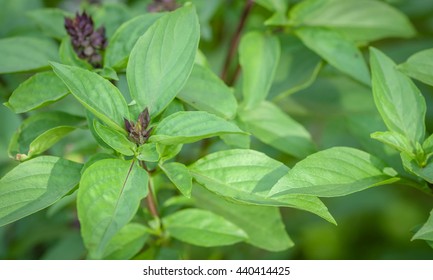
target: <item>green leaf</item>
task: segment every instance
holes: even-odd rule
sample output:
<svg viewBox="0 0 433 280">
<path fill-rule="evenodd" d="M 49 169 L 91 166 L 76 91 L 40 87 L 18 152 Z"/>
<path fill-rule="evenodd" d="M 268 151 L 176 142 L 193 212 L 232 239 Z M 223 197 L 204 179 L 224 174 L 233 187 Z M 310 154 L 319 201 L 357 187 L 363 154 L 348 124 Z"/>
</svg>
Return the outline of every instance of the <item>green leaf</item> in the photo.
<svg viewBox="0 0 433 280">
<path fill-rule="evenodd" d="M 87 123 L 87 125 L 93 137 L 100 146 L 110 151 L 112 150 L 112 147 L 107 144 L 106 143 L 98 134 L 96 131 L 95 126 L 95 121 L 97 121 L 97 119 L 90 111 L 86 111 Z"/>
<path fill-rule="evenodd" d="M 139 252 L 143 247 L 145 243 L 149 237 L 148 230 L 145 226 L 135 223 L 129 223 L 122 228 L 110 241 L 107 245 L 106 249 L 104 253 L 104 259 L 117 260 L 126 260 L 131 258 Z"/>
<path fill-rule="evenodd" d="M 280 33 L 279 39 L 281 43 L 281 55 L 274 79 L 269 94 L 270 98 L 280 97 L 284 97 L 308 87 L 314 82 L 323 64 L 321 58 L 305 46 L 300 39 L 295 36 L 288 34 L 281 35 Z"/>
<path fill-rule="evenodd" d="M 264 22 L 265 25 L 270 26 L 276 26 L 287 25 L 288 21 L 287 17 L 285 13 L 276 12 L 268 19 Z"/>
<path fill-rule="evenodd" d="M 128 140 L 127 136 L 125 134 L 104 125 L 95 120 L 94 121 L 94 126 L 96 133 L 100 136 L 103 141 L 116 151 L 124 155 L 129 156 L 134 156 L 136 148 L 136 144 L 135 144 Z"/>
<path fill-rule="evenodd" d="M 193 199 L 190 197 L 188 198 L 183 195 L 176 195 L 164 201 L 163 205 L 162 206 L 163 209 L 166 209 L 170 207 L 177 206 L 183 207 L 186 206 L 194 206 L 195 204 L 195 199 Z"/>
<path fill-rule="evenodd" d="M 62 210 L 71 205 L 76 203 L 77 194 L 77 190 L 76 189 L 64 196 L 54 204 L 49 207 L 46 212 L 46 217 L 51 218 Z M 81 169 L 81 175 L 85 167 L 84 165 Z"/>
<path fill-rule="evenodd" d="M 149 140 L 153 142 L 164 144 L 176 144 L 191 143 L 206 138 L 227 134 L 237 134 L 244 133 L 234 124 L 214 115 L 200 111 L 184 111 L 182 112 L 178 112 L 171 115 L 162 120 L 157 126 Z"/>
<path fill-rule="evenodd" d="M 61 63 L 72 66 L 75 66 L 90 70 L 92 70 L 93 66 L 85 60 L 78 57 L 73 48 L 72 45 L 71 41 L 69 37 L 65 37 L 61 42 L 59 50 L 59 54 Z"/>
<path fill-rule="evenodd" d="M 112 1 L 111 3 L 108 2 L 102 3 L 98 6 L 93 6 L 94 9 L 92 15 L 96 27 L 104 26 L 106 30 L 106 37 L 111 38 L 116 30 L 118 29 L 120 25 L 130 19 L 132 12 L 125 3 Z M 144 12 L 139 10 L 138 9 L 137 13 Z"/>
<path fill-rule="evenodd" d="M 76 229 L 64 229 L 63 233 L 59 233 L 62 227 L 57 227 L 53 226 L 51 231 L 49 223 L 48 226 L 43 225 L 47 232 L 40 234 L 44 236 L 39 238 L 39 242 L 45 242 L 47 241 L 54 245 L 52 245 L 46 250 L 44 250 L 44 254 L 39 258 L 42 260 L 80 260 L 86 252 L 79 231 Z M 37 240 L 32 233 L 32 239 Z"/>
<path fill-rule="evenodd" d="M 147 13 L 147 14 L 136 17 L 122 24 L 116 31 L 110 40 L 105 52 L 104 61 L 104 65 L 109 67 L 118 68 L 116 69 L 126 68 L 127 63 L 130 53 L 133 48 L 139 37 L 143 35 L 153 23 L 163 15 L 162 13 Z"/>
<path fill-rule="evenodd" d="M 166 145 L 158 143 L 156 143 L 156 147 L 157 151 L 160 156 L 160 162 L 162 163 L 170 159 L 175 157 L 181 150 L 183 146 L 182 144 L 174 145 Z"/>
<path fill-rule="evenodd" d="M 163 218 L 163 223 L 165 228 L 171 236 L 177 239 L 194 245 L 206 247 L 229 245 L 244 241 L 248 238 L 247 234 L 240 228 L 222 217 L 205 210 L 195 209 L 185 209 Z"/>
<path fill-rule="evenodd" d="M 284 0 L 257 0 L 253 1 L 260 5 L 271 11 L 282 13 L 285 13 L 288 5 L 287 6 L 287 2 Z"/>
<path fill-rule="evenodd" d="M 300 37 L 304 44 L 323 58 L 331 65 L 355 79 L 367 85 L 370 85 L 370 77 L 367 65 L 362 54 L 355 44 L 345 38 L 337 32 L 329 29 L 309 27 L 305 27 L 296 30 L 296 35 Z"/>
<path fill-rule="evenodd" d="M 413 237 L 412 240 L 419 239 L 427 240 L 429 241 L 433 241 L 433 210 L 432 210 L 428 219 L 425 224 L 421 227 Z"/>
<path fill-rule="evenodd" d="M 96 69 L 94 69 L 94 72 L 106 79 L 111 80 L 118 81 L 119 79 L 119 78 L 116 71 L 113 69 L 109 67 L 105 67 L 101 69 L 100 68 Z"/>
<path fill-rule="evenodd" d="M 64 84 L 52 71 L 39 73 L 32 76 L 24 82 L 19 85 L 13 92 L 8 101 L 5 105 L 11 109 L 16 113 L 21 113 L 45 106 L 62 98 L 69 92 L 67 87 Z"/>
<path fill-rule="evenodd" d="M 384 132 L 375 132 L 371 134 L 371 138 L 375 139 L 390 146 L 398 151 L 402 152 L 406 152 L 413 155 L 413 148 L 408 141 L 407 138 L 400 134 L 396 132 L 391 131 L 388 131 Z"/>
<path fill-rule="evenodd" d="M 232 89 L 226 86 L 224 82 L 209 69 L 199 65 L 195 64 L 186 84 L 176 97 L 198 110 L 206 111 L 226 119 L 232 119 L 235 117 L 237 109 L 237 102 L 234 96 Z M 218 103 L 218 107 L 214 105 Z"/>
<path fill-rule="evenodd" d="M 201 38 L 202 41 L 211 41 L 214 37 L 214 29 L 212 25 L 212 22 L 216 13 L 220 10 L 222 6 L 225 2 L 225 0 L 203 1 L 198 1 L 194 0 L 188 2 L 192 2 L 196 9 L 199 19 Z M 185 3 L 189 1 L 181 0 L 176 2 Z"/>
<path fill-rule="evenodd" d="M 220 138 L 225 144 L 231 148 L 235 148 L 250 149 L 251 140 L 251 136 L 247 134 L 224 134 L 226 135 L 221 135 Z"/>
<path fill-rule="evenodd" d="M 63 138 L 76 129 L 76 127 L 68 126 L 59 126 L 48 130 L 44 132 L 37 137 L 30 143 L 29 148 L 28 157 L 32 157 L 36 155 L 40 154 L 48 149 Z"/>
<path fill-rule="evenodd" d="M 429 161 L 425 166 L 420 166 L 420 165 L 416 159 L 411 155 L 404 152 L 402 152 L 401 155 L 402 163 L 406 170 L 420 177 L 430 183 L 433 184 L 433 162 Z"/>
<path fill-rule="evenodd" d="M 42 112 L 31 116 L 24 121 L 23 122 L 20 127 L 11 140 L 9 147 L 9 157 L 15 157 L 19 160 L 22 155 L 28 153 L 31 145 L 40 135 L 47 133 L 45 137 L 50 135 L 50 130 L 53 129 L 52 133 L 56 134 L 56 128 L 65 127 L 76 127 L 85 121 L 82 117 L 67 114 L 69 113 L 50 111 L 52 112 Z M 60 131 L 67 133 L 68 129 L 64 129 L 60 128 Z M 62 133 L 61 133 L 63 135 L 67 135 Z"/>
<path fill-rule="evenodd" d="M 50 156 L 42 156 L 20 164 L 0 179 L 0 226 L 13 222 L 47 207 L 54 203 L 73 189 L 78 183 L 80 179 L 80 170 L 83 165 L 56 157 Z"/>
<path fill-rule="evenodd" d="M 64 21 L 65 17 L 73 17 L 75 16 L 71 13 L 66 12 L 60 9 L 54 8 L 47 8 L 41 9 L 31 11 L 27 13 L 30 18 L 38 27 L 42 32 L 49 36 L 57 39 L 61 39 L 67 35 L 64 25 Z"/>
<path fill-rule="evenodd" d="M 148 162 L 158 162 L 160 157 L 160 156 L 157 150 L 157 145 L 154 143 L 146 143 L 140 146 L 139 146 L 137 151 L 138 153 L 137 158 L 140 160 Z"/>
<path fill-rule="evenodd" d="M 199 49 L 198 49 L 196 54 L 194 63 L 193 72 L 195 66 L 198 65 L 205 68 L 210 68 L 210 66 L 207 58 L 203 52 Z"/>
<path fill-rule="evenodd" d="M 180 100 L 174 99 L 158 117 L 160 121 L 161 120 L 173 114 L 178 112 L 185 111 L 185 109 L 184 105 Z"/>
<path fill-rule="evenodd" d="M 17 133 L 15 133 L 19 126 L 22 121 L 21 117 L 5 107 L 0 105 L 0 119 L 5 120 L 0 127 L 0 162 L 9 161 L 11 160 L 7 157 L 14 157 L 9 151 L 8 147 L 9 143 L 16 142 Z M 2 175 L 6 171 L 2 168 L 1 169 L 3 170 Z M 2 164 L 3 167 L 6 167 L 7 165 Z"/>
<path fill-rule="evenodd" d="M 287 24 L 287 19 L 286 14 L 288 6 L 288 5 L 287 1 L 283 0 L 255 0 L 256 3 L 260 5 L 273 12 L 275 13 L 272 17 L 265 21 L 266 26 L 267 25 L 280 25 Z"/>
<path fill-rule="evenodd" d="M 95 163 L 101 160 L 106 159 L 115 159 L 116 157 L 116 156 L 112 154 L 102 153 L 98 153 L 91 155 L 85 163 L 81 171 L 81 175 L 82 174 L 86 171 L 86 169 Z"/>
<path fill-rule="evenodd" d="M 232 203 L 210 192 L 199 186 L 194 186 L 193 197 L 197 198 L 196 203 L 198 207 L 211 211 L 216 214 L 221 216 L 244 230 L 248 236 L 247 243 L 260 248 L 271 251 L 283 251 L 293 246 L 293 242 L 287 234 L 278 208 L 274 207 L 270 207 L 247 205 Z"/>
<path fill-rule="evenodd" d="M 111 83 L 109 81 L 94 73 L 77 67 L 64 65 L 56 63 L 52 63 L 54 71 L 63 81 L 72 93 L 83 106 L 109 126 L 121 132 L 124 132 L 124 118 L 130 119 L 127 105 L 125 100 L 119 90 Z"/>
<path fill-rule="evenodd" d="M 265 143 L 283 152 L 297 157 L 302 158 L 316 151 L 315 146 L 308 131 L 301 125 L 286 114 L 279 108 L 275 105 L 266 101 L 264 101 L 252 110 L 242 111 L 239 114 L 241 119 L 247 126 L 247 130 L 260 140 Z"/>
<path fill-rule="evenodd" d="M 147 185 L 148 177 L 147 172 L 139 167 L 135 161 L 127 161 L 119 159 L 105 159 L 96 162 L 86 169 L 81 178 L 77 201 L 78 216 L 81 227 L 81 233 L 86 247 L 89 251 L 89 258 L 99 259 L 103 257 L 104 250 L 110 241 L 134 216 L 139 206 L 140 202 L 148 193 L 148 189 Z"/>
<path fill-rule="evenodd" d="M 431 71 L 433 68 L 433 49 L 428 49 L 416 53 L 409 57 L 405 63 L 398 65 L 398 69 L 407 75 L 411 77 L 429 85 L 433 86 L 433 75 Z"/>
<path fill-rule="evenodd" d="M 42 1 L 12 0 L 1 0 L 0 21 L 0 36 L 3 37 L 26 32 L 31 33 L 36 31 L 32 25 L 31 21 L 26 17 L 22 15 L 31 10 L 38 9 L 43 7 Z"/>
<path fill-rule="evenodd" d="M 172 163 L 161 164 L 160 167 L 174 185 L 179 189 L 181 193 L 187 197 L 191 197 L 192 183 L 192 177 L 188 168 L 184 164 L 176 162 L 170 162 Z"/>
<path fill-rule="evenodd" d="M 192 70 L 197 49 L 200 33 L 197 15 L 196 16 L 195 9 L 192 5 L 187 5 L 163 16 L 159 19 L 148 29 L 144 35 L 140 37 L 131 52 L 127 68 L 127 75 L 128 83 L 131 95 L 142 108 L 148 107 L 152 117 L 154 117 L 163 111 L 166 106 L 172 101 L 185 84 Z"/>
<path fill-rule="evenodd" d="M 301 2 L 290 10 L 289 18 L 291 25 L 298 26 L 307 26 L 331 28 L 343 33 L 348 38 L 358 41 L 371 41 L 388 37 L 410 37 L 415 35 L 415 30 L 407 17 L 402 12 L 383 2 L 372 0 L 347 0 L 343 1 L 337 0 L 309 0 Z"/>
<path fill-rule="evenodd" d="M 370 61 L 372 73 L 372 84 L 373 94 L 376 106 L 384 121 L 389 130 L 402 134 L 408 139 L 412 147 L 415 147 L 416 142 L 421 143 L 424 141 L 425 129 L 424 121 L 426 112 L 426 106 L 424 98 L 413 82 L 406 76 L 397 70 L 393 61 L 380 51 L 374 48 L 370 48 Z"/>
<path fill-rule="evenodd" d="M 49 66 L 49 61 L 58 60 L 56 44 L 50 39 L 30 37 L 14 37 L 8 38 L 0 39 L 0 61 L 3 61 L 0 65 L 0 74 L 28 71 L 35 71 L 40 70 Z"/>
<path fill-rule="evenodd" d="M 367 153 L 353 148 L 343 147 L 336 147 L 318 152 L 297 163 L 294 167 L 286 176 L 282 177 L 269 193 L 269 197 L 274 198 L 287 194 L 296 194 L 313 195 L 321 197 L 328 197 L 343 196 L 372 187 L 396 182 L 400 179 L 395 177 L 396 173 L 394 170 L 388 167 L 378 159 Z"/>
<path fill-rule="evenodd" d="M 289 170 L 287 166 L 257 151 L 244 149 L 234 149 L 214 153 L 206 156 L 200 159 L 189 167 L 193 178 L 200 184 L 210 191 L 235 202 L 249 204 L 265 206 L 278 206 L 291 207 L 311 212 L 335 224 L 335 222 L 327 209 L 319 199 L 313 196 L 305 195 L 293 195 L 277 198 L 278 199 L 269 198 L 268 195 L 272 188 Z"/>
<path fill-rule="evenodd" d="M 277 37 L 257 32 L 250 32 L 242 37 L 239 47 L 239 61 L 242 68 L 243 78 L 243 87 L 244 105 L 246 109 L 251 109 L 253 108 L 262 101 L 266 99 L 274 77 L 280 55 L 280 45 Z"/>
<path fill-rule="evenodd" d="M 426 154 L 430 154 L 433 153 L 433 135 L 432 133 L 429 137 L 428 136 L 424 142 L 423 141 L 422 147 L 424 151 Z"/>
</svg>

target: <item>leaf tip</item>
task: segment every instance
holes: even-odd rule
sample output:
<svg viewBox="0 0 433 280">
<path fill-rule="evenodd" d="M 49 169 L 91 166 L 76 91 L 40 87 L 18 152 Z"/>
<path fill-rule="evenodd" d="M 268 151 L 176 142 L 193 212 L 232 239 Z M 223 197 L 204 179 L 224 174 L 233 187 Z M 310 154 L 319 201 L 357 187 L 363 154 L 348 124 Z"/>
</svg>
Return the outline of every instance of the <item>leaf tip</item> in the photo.
<svg viewBox="0 0 433 280">
<path fill-rule="evenodd" d="M 374 47 L 370 46 L 369 49 L 370 56 L 374 55 L 378 55 L 376 54 L 380 53 L 379 49 L 378 49 Z"/>
<path fill-rule="evenodd" d="M 3 105 L 16 113 L 12 105 L 8 102 L 4 102 Z"/>
<path fill-rule="evenodd" d="M 59 63 L 54 61 L 48 61 L 48 64 L 52 67 L 54 68 L 55 67 L 62 64 Z"/>
<path fill-rule="evenodd" d="M 193 6 L 192 2 L 188 1 L 184 4 L 184 7 L 193 7 Z"/>
<path fill-rule="evenodd" d="M 322 215 L 319 216 L 321 217 L 327 221 L 335 226 L 338 226 L 338 223 L 337 222 L 333 216 L 326 207 L 327 210 L 326 213 L 325 213 Z"/>
</svg>

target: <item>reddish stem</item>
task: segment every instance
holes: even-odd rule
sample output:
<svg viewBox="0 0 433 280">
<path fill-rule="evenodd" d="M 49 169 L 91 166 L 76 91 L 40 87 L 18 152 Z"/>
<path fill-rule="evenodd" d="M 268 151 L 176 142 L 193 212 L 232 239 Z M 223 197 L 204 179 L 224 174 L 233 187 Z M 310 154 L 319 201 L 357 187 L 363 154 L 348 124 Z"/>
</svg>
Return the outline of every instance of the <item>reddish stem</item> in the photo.
<svg viewBox="0 0 433 280">
<path fill-rule="evenodd" d="M 159 214 L 157 209 L 156 206 L 155 200 L 153 194 L 153 189 L 151 185 L 151 184 L 150 180 L 148 184 L 149 191 L 148 195 L 146 198 L 147 206 L 149 210 L 153 217 L 159 218 Z"/>
<path fill-rule="evenodd" d="M 244 7 L 241 17 L 236 30 L 231 40 L 229 50 L 226 57 L 223 69 L 221 75 L 222 81 L 223 79 L 226 83 L 227 81 L 228 71 L 232 60 L 236 52 L 240 39 L 241 34 L 245 24 L 247 18 L 252 8 L 253 4 L 253 0 L 247 0 Z M 235 78 L 233 78 L 229 81 L 234 82 Z"/>
<path fill-rule="evenodd" d="M 149 179 L 148 180 L 148 194 L 146 198 L 146 202 L 148 209 L 153 217 L 160 219 L 159 218 L 159 214 L 156 205 L 156 201 L 155 201 L 153 189 L 152 184 L 150 178 L 150 172 L 147 167 L 144 161 L 139 161 L 140 166 L 148 172 Z"/>
</svg>

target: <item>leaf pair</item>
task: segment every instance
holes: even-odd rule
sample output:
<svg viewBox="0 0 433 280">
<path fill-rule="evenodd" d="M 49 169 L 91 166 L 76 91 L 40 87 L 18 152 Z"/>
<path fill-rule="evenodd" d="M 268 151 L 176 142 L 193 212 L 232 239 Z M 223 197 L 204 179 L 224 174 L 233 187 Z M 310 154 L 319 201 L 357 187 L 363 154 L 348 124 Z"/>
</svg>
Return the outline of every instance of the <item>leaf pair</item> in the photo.
<svg viewBox="0 0 433 280">
<path fill-rule="evenodd" d="M 243 241 L 263 249 L 273 251 L 281 251 L 293 246 L 293 242 L 287 234 L 279 212 L 278 208 L 249 205 L 244 205 L 237 203 L 232 203 L 196 185 L 193 194 L 198 207 L 207 210 L 191 209 L 187 209 L 179 211 L 164 218 L 163 221 L 164 227 L 171 236 L 182 241 L 199 246 L 207 247 L 229 245 Z"/>
<path fill-rule="evenodd" d="M 146 171 L 138 166 L 137 161 L 133 160 L 127 161 L 119 159 L 104 159 L 93 164 L 85 170 L 80 181 L 80 187 L 78 193 L 77 203 L 78 215 L 80 222 L 83 239 L 87 249 L 89 250 L 89 257 L 99 259 L 106 255 L 106 248 L 110 241 L 133 217 L 138 209 L 140 202 L 148 193 L 148 176 Z"/>
<path fill-rule="evenodd" d="M 433 85 L 433 75 L 431 74 L 431 70 L 433 66 L 433 49 L 427 49 L 414 54 L 404 63 L 398 66 L 398 69 L 407 75 L 411 77 L 429 85 Z"/>
<path fill-rule="evenodd" d="M 22 123 L 20 127 L 11 140 L 9 146 L 9 156 L 17 159 L 18 160 L 25 160 L 42 153 L 48 149 L 64 137 L 76 129 L 82 126 L 84 119 L 80 117 L 61 112 L 44 112 L 31 116 Z"/>
<path fill-rule="evenodd" d="M 433 179 L 429 174 L 429 158 L 431 155 L 431 137 L 425 139 L 425 120 L 426 108 L 425 99 L 412 81 L 405 75 L 398 70 L 394 62 L 378 50 L 371 48 L 371 57 L 373 93 L 376 105 L 379 112 L 389 131 L 385 132 L 375 132 L 372 137 L 392 147 L 401 152 L 403 162 L 406 169 L 428 181 L 431 182 Z"/>
<path fill-rule="evenodd" d="M 301 158 L 305 157 L 315 151 L 315 147 L 307 130 L 289 116 L 283 112 L 276 106 L 269 102 L 265 101 L 271 88 L 279 61 L 280 55 L 280 44 L 277 37 L 256 32 L 251 32 L 243 36 L 239 47 L 240 63 L 242 67 L 243 79 L 242 89 L 243 93 L 243 102 L 238 113 L 240 119 L 245 126 L 246 130 L 263 142 L 285 153 Z"/>
<path fill-rule="evenodd" d="M 295 33 L 303 42 L 306 46 L 318 54 L 330 64 L 339 70 L 366 85 L 370 85 L 370 79 L 367 66 L 360 51 L 357 46 L 358 43 L 364 43 L 387 37 L 409 37 L 414 35 L 415 31 L 406 16 L 394 8 L 384 3 L 378 1 L 368 0 L 357 1 L 353 0 L 346 1 L 334 0 L 308 0 L 300 3 L 291 9 L 289 16 L 289 26 L 296 27 Z"/>
<path fill-rule="evenodd" d="M 192 175 L 196 181 L 218 195 L 239 203 L 268 206 L 281 206 L 292 207 L 312 212 L 331 222 L 336 223 L 324 205 L 316 196 L 329 197 L 347 195 L 371 187 L 391 183 L 399 180 L 393 170 L 388 168 L 379 160 L 364 152 L 352 148 L 336 147 L 313 154 L 301 161 L 291 170 L 280 162 L 274 160 L 259 152 L 251 150 L 230 150 L 213 153 L 197 161 L 189 167 Z"/>
<path fill-rule="evenodd" d="M 426 108 L 425 99 L 410 78 L 400 72 L 394 62 L 384 54 L 378 50 L 371 48 L 371 60 L 373 92 L 376 106 L 389 131 L 372 133 L 371 137 L 376 139 L 392 147 L 400 152 L 403 165 L 407 171 L 416 175 L 430 183 L 433 183 L 433 164 L 430 159 L 432 154 L 432 135 L 425 140 L 425 120 Z M 409 60 L 400 67 L 406 72 L 421 80 L 426 79 L 424 66 L 417 68 L 418 59 L 424 57 L 424 53 L 420 53 Z M 414 235 L 413 239 L 423 239 L 432 242 L 432 218 L 430 217 L 420 230 Z M 425 188 L 430 195 L 432 190 Z"/>
</svg>

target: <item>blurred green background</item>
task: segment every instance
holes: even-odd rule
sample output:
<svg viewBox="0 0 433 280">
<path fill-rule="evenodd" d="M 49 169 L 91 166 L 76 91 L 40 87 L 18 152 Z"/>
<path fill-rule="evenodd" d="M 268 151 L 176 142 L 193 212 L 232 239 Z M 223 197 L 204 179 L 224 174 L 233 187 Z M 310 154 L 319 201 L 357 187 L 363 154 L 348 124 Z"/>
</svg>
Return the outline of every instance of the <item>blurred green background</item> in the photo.
<svg viewBox="0 0 433 280">
<path fill-rule="evenodd" d="M 294 247 L 284 252 L 272 253 L 243 244 L 228 247 L 204 248 L 178 243 L 168 248 L 163 247 L 156 255 L 160 259 L 182 258 L 187 259 L 433 259 L 433 249 L 422 240 L 411 241 L 412 234 L 426 221 L 433 204 L 433 198 L 407 186 L 391 185 L 371 189 L 345 197 L 323 199 L 338 223 L 337 227 L 309 213 L 285 208 L 281 210 L 287 231 L 295 243 Z M 309 87 L 284 98 L 278 99 L 277 104 L 309 130 L 320 150 L 335 146 L 348 146 L 360 148 L 376 155 L 386 156 L 389 152 L 383 145 L 370 139 L 369 133 L 381 129 L 377 127 L 379 117 L 374 106 L 371 90 L 348 78 L 329 66 L 325 66 L 314 83 Z M 61 205 L 53 206 L 16 222 L 0 228 L 0 259 L 80 259 L 86 255 L 80 237 L 75 208 L 72 197 Z M 207 57 L 214 71 L 219 74 L 227 49 L 228 43 L 240 17 L 244 0 L 195 0 L 201 22 L 202 40 L 199 47 Z M 433 1 L 417 0 L 391 0 L 387 2 L 406 13 L 418 31 L 417 37 L 410 39 L 389 39 L 378 41 L 373 44 L 399 63 L 404 62 L 413 53 L 433 46 Z M 30 10 L 46 7 L 58 7 L 73 12 L 88 4 L 75 0 L 64 1 L 48 0 L 0 0 L 0 38 L 22 35 L 43 36 L 44 31 L 27 16 Z M 113 1 L 104 1 L 100 18 L 95 18 L 97 26 L 103 23 L 107 28 L 108 37 L 124 21 L 145 11 L 149 1 Z M 16 115 L 4 106 L 0 106 L 0 177 L 18 164 L 8 157 L 7 148 L 10 139 L 22 120 L 33 113 Z M 66 154 L 71 158 L 91 153 L 98 148 L 88 132 L 76 131 L 56 145 L 48 152 L 57 155 Z M 0 75 L 0 102 L 5 102 L 16 87 L 30 75 L 27 74 Z M 255 4 L 245 30 L 266 29 L 263 23 L 271 14 L 263 8 Z M 428 132 L 433 132 L 433 88 L 416 82 L 426 99 L 428 108 L 426 120 Z M 83 115 L 84 111 L 74 99 L 68 97 L 58 103 L 48 106 L 42 110 L 56 109 Z M 290 166 L 294 166 L 295 160 L 253 139 L 252 148 L 262 151 Z M 188 144 L 182 153 L 186 155 L 194 154 L 198 147 Z M 285 80 L 284 73 L 277 73 L 277 79 Z M 289 1 L 291 6 L 298 1 Z"/>
</svg>

